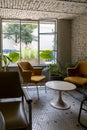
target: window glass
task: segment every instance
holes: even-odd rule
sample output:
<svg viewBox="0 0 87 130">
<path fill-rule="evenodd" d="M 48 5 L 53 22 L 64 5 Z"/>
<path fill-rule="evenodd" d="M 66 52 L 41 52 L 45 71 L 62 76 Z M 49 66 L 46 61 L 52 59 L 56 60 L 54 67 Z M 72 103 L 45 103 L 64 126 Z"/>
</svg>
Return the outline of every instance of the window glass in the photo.
<svg viewBox="0 0 87 130">
<path fill-rule="evenodd" d="M 56 25 L 56 21 L 47 21 L 44 20 L 39 22 L 40 23 L 39 26 L 39 40 L 40 48 L 39 46 L 40 50 L 40 64 L 50 64 L 55 63 L 57 59 L 56 60 L 57 56 L 56 57 L 57 53 L 57 38 Z"/>
<path fill-rule="evenodd" d="M 2 22 L 2 44 L 3 42 L 2 47 L 2 53 L 7 56 L 10 54 L 8 53 L 14 52 L 18 52 L 19 54 L 20 48 L 19 49 L 18 44 L 20 41 L 20 22 L 18 20 L 12 21 L 13 20 L 10 20 Z M 13 65 L 14 67 L 15 63 L 9 62 L 9 59 L 6 64 L 9 65 L 13 66 L 11 65 Z M 6 63 L 2 61 L 2 65 L 3 65 Z"/>
<path fill-rule="evenodd" d="M 5 21 L 7 22 L 3 22 L 2 25 L 2 33 L 3 31 L 2 35 L 3 45 L 2 44 L 3 48 L 2 51 L 4 54 L 8 54 L 10 52 L 15 51 L 19 51 L 19 47 L 18 49 L 17 45 L 20 41 L 20 26 L 19 21 Z"/>
<path fill-rule="evenodd" d="M 40 50 L 53 50 L 54 46 L 54 35 L 48 35 L 50 34 L 46 35 L 40 35 Z"/>
<path fill-rule="evenodd" d="M 48 23 L 50 24 L 47 23 L 43 24 L 45 23 L 40 23 L 40 33 L 50 33 L 55 32 L 55 24 L 53 23 Z"/>
<path fill-rule="evenodd" d="M 24 23 L 22 20 L 21 25 L 21 59 L 23 60 L 27 60 L 28 61 L 32 64 L 38 64 L 38 27 L 37 23 L 30 22 L 30 23 L 25 21 Z"/>
<path fill-rule="evenodd" d="M 57 55 L 57 39 L 56 24 L 56 20 L 50 21 L 52 20 L 46 21 L 42 20 L 40 21 L 16 20 L 2 20 L 2 53 L 6 55 L 7 55 L 11 52 L 18 52 L 20 55 L 20 59 L 18 60 L 25 60 L 29 61 L 32 65 L 45 64 L 49 64 L 56 61 Z M 47 51 L 47 57 L 45 60 L 45 57 L 41 56 L 41 54 L 43 51 Z M 16 63 L 12 63 L 8 65 L 15 66 L 16 64 Z M 51 57 L 51 58 L 48 57 L 52 56 Z"/>
</svg>

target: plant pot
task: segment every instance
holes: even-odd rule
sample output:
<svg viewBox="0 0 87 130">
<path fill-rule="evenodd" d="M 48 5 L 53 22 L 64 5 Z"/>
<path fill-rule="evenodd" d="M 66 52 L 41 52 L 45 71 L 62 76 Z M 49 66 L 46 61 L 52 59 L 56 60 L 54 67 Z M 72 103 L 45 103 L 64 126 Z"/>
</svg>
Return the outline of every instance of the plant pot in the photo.
<svg viewBox="0 0 87 130">
<path fill-rule="evenodd" d="M 58 75 L 50 75 L 50 80 L 63 80 L 63 77 Z"/>
</svg>

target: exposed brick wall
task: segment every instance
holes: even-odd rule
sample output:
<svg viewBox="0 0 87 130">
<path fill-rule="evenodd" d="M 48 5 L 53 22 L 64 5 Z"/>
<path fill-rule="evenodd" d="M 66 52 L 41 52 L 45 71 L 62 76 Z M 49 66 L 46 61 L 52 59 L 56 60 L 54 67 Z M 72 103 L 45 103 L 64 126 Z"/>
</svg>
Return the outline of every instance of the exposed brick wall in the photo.
<svg viewBox="0 0 87 130">
<path fill-rule="evenodd" d="M 80 16 L 76 18 L 72 21 L 72 41 L 71 39 L 72 43 L 71 45 L 72 51 L 71 50 L 72 53 L 71 54 L 72 62 L 82 61 L 83 60 L 87 60 L 87 15 L 83 15 L 81 16 Z"/>
</svg>

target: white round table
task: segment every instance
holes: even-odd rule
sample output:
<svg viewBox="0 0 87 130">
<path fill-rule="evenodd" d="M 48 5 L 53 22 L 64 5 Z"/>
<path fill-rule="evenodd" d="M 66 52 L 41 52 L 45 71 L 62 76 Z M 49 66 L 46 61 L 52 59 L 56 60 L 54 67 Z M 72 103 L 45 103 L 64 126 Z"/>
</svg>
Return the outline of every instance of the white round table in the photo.
<svg viewBox="0 0 87 130">
<path fill-rule="evenodd" d="M 58 96 L 58 98 L 51 101 L 50 103 L 53 107 L 64 110 L 65 109 L 69 109 L 70 107 L 70 105 L 69 105 L 63 101 L 62 95 L 62 91 L 70 91 L 76 89 L 76 85 L 73 84 L 65 81 L 49 81 L 47 82 L 46 83 L 46 87 L 47 87 L 51 89 L 59 91 Z"/>
</svg>

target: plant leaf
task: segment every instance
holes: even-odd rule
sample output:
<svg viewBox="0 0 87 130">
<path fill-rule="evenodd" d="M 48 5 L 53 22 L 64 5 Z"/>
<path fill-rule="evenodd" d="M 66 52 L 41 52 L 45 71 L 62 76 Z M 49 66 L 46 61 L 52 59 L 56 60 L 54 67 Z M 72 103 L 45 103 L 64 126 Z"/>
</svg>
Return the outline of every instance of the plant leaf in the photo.
<svg viewBox="0 0 87 130">
<path fill-rule="evenodd" d="M 10 52 L 8 56 L 11 60 L 11 62 L 16 62 L 19 58 L 19 53 L 15 52 L 11 52 L 11 54 Z"/>
<path fill-rule="evenodd" d="M 52 60 L 53 58 L 53 51 L 51 50 L 45 50 L 41 52 L 40 55 L 41 58 L 47 60 Z"/>
<path fill-rule="evenodd" d="M 0 54 L 0 59 L 3 60 L 5 65 L 7 65 L 7 56 L 1 53 Z"/>
</svg>

